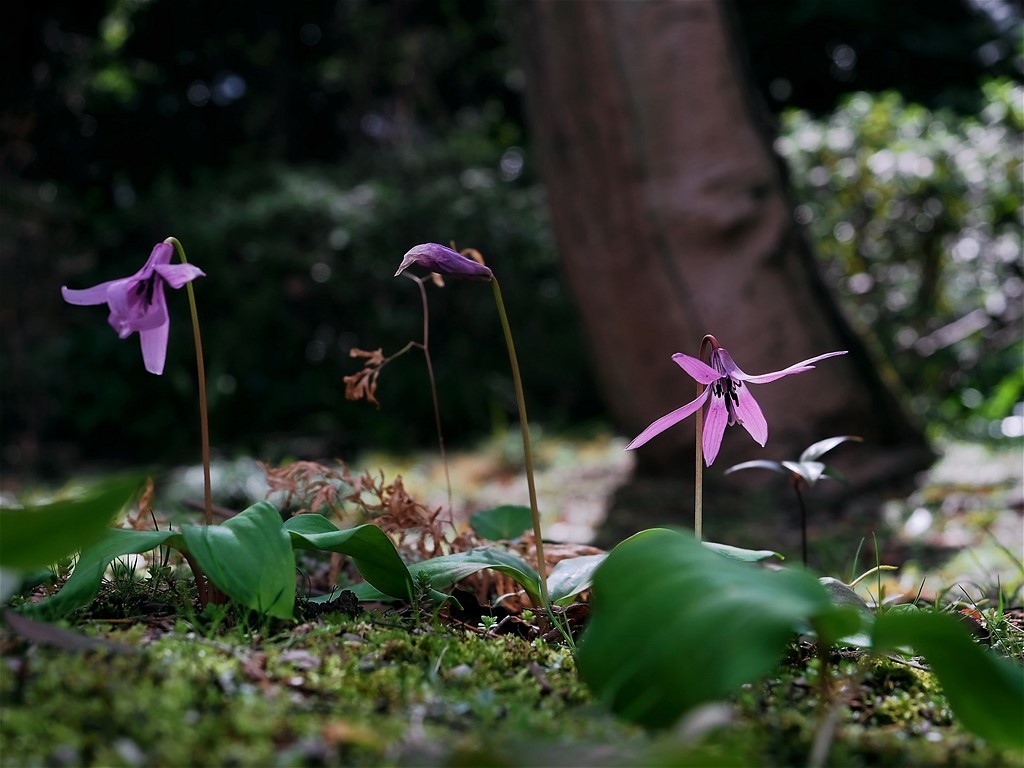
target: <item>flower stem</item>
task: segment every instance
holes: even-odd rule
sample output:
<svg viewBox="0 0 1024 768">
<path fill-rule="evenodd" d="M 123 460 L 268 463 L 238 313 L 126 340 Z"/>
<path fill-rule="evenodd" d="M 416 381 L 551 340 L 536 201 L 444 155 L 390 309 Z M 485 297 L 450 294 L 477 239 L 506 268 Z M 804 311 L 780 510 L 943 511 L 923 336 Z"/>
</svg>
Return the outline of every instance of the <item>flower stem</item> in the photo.
<svg viewBox="0 0 1024 768">
<path fill-rule="evenodd" d="M 192 321 L 197 363 L 198 389 L 200 416 L 201 442 L 202 459 L 204 475 L 204 495 L 205 525 L 213 525 L 212 501 L 211 466 L 205 367 L 197 308 L 192 283 L 188 282 L 185 286 L 187 291 Z M 164 242 L 173 245 L 182 263 L 188 264 L 182 244 L 174 237 L 168 237 Z"/>
<path fill-rule="evenodd" d="M 428 302 L 424 282 L 421 278 L 409 274 L 408 276 L 417 283 L 421 296 L 423 312 L 423 338 L 421 347 L 424 353 L 432 397 L 440 455 L 444 470 L 446 482 L 449 515 L 452 520 L 454 519 L 451 482 L 442 429 L 440 410 L 435 379 L 429 347 L 429 317 Z"/>
<path fill-rule="evenodd" d="M 509 324 L 498 280 L 495 276 L 491 281 L 495 299 L 506 342 L 512 371 L 523 441 L 525 467 L 528 485 L 540 582 L 540 596 L 543 610 L 551 611 L 547 588 L 547 571 L 543 545 L 541 525 L 537 499 L 525 401 L 517 358 L 513 338 Z"/>
<path fill-rule="evenodd" d="M 704 408 L 699 408 L 696 413 L 695 444 L 695 487 L 694 510 L 694 534 L 697 541 L 702 541 L 703 515 L 703 434 Z M 710 334 L 703 337 L 699 350 L 698 357 L 703 363 L 706 349 L 714 350 L 720 347 L 716 338 Z M 698 382 L 697 391 L 698 397 L 703 391 L 702 387 Z"/>
</svg>

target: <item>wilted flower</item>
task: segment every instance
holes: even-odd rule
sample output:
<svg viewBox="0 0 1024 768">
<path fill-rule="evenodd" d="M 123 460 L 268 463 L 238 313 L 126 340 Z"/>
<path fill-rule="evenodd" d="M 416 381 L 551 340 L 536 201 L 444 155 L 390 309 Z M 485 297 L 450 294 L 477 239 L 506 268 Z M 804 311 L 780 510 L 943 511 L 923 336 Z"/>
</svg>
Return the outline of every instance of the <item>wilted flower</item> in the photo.
<svg viewBox="0 0 1024 768">
<path fill-rule="evenodd" d="M 396 277 L 413 265 L 419 266 L 429 271 L 443 275 L 488 281 L 492 280 L 492 271 L 487 267 L 445 246 L 434 243 L 427 243 L 415 246 L 406 253 L 400 266 L 395 275 Z"/>
<path fill-rule="evenodd" d="M 168 340 L 169 318 L 164 290 L 164 284 L 178 290 L 187 283 L 206 273 L 191 264 L 170 264 L 174 246 L 165 242 L 156 245 L 143 268 L 131 277 L 108 281 L 83 290 L 61 289 L 64 300 L 74 305 L 91 305 L 108 304 L 110 311 L 108 321 L 122 339 L 138 331 L 145 367 L 150 373 L 161 375 L 164 367 Z"/>
<path fill-rule="evenodd" d="M 727 351 L 715 345 L 710 354 L 710 366 L 696 358 L 680 353 L 673 354 L 672 359 L 699 383 L 707 385 L 702 393 L 693 401 L 653 422 L 627 446 L 627 450 L 635 449 L 698 410 L 709 400 L 703 430 L 703 452 L 706 463 L 709 467 L 717 456 L 726 426 L 741 424 L 760 446 L 766 445 L 768 433 L 767 423 L 759 406 L 745 384 L 758 384 L 770 382 L 782 377 L 811 370 L 815 362 L 834 356 L 846 354 L 846 351 L 831 352 L 799 362 L 779 371 L 758 375 L 749 375 L 739 369 Z"/>
</svg>

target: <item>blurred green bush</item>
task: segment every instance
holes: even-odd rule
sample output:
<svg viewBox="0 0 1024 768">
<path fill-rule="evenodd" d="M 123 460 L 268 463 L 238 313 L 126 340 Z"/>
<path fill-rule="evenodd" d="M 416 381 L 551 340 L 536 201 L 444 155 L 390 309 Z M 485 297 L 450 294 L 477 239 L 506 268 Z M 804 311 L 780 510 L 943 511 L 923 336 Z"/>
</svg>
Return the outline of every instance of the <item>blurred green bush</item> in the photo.
<svg viewBox="0 0 1024 768">
<path fill-rule="evenodd" d="M 896 93 L 850 95 L 832 115 L 817 120 L 798 110 L 784 113 L 777 149 L 790 165 L 796 200 L 795 216 L 808 228 L 830 283 L 839 292 L 858 330 L 872 341 L 878 353 L 892 361 L 910 395 L 910 404 L 933 429 L 971 437 L 1019 437 L 1024 423 L 1024 348 L 1021 319 L 1024 308 L 1024 276 L 1021 246 L 1024 125 L 1024 87 L 1004 79 L 983 85 L 986 105 L 977 116 L 960 116 L 907 103 Z"/>
</svg>

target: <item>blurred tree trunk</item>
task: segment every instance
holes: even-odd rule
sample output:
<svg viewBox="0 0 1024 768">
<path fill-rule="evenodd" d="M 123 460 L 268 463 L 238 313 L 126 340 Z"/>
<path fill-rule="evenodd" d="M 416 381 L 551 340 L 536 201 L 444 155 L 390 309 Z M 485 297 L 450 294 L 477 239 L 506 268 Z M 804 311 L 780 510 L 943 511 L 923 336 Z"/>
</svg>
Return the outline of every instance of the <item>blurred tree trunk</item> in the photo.
<svg viewBox="0 0 1024 768">
<path fill-rule="evenodd" d="M 728 429 L 713 475 L 737 461 L 758 458 L 788 459 L 812 442 L 836 434 L 858 434 L 866 438 L 848 472 L 858 484 L 887 481 L 926 466 L 933 458 L 919 430 L 911 423 L 860 340 L 852 332 L 820 278 L 810 249 L 793 217 L 785 171 L 772 149 L 772 136 L 737 49 L 727 4 L 713 0 L 622 2 L 550 2 L 535 0 L 525 5 L 521 39 L 533 140 L 549 194 L 556 237 L 584 323 L 602 393 L 615 421 L 629 437 L 696 395 L 694 382 L 669 359 L 675 351 L 696 355 L 703 334 L 713 333 L 747 373 L 763 373 L 827 351 L 845 349 L 851 354 L 822 362 L 815 371 L 754 388 L 769 424 L 769 443 L 763 451 L 739 428 Z M 639 451 L 640 474 L 692 474 L 693 420 L 660 436 Z"/>
</svg>

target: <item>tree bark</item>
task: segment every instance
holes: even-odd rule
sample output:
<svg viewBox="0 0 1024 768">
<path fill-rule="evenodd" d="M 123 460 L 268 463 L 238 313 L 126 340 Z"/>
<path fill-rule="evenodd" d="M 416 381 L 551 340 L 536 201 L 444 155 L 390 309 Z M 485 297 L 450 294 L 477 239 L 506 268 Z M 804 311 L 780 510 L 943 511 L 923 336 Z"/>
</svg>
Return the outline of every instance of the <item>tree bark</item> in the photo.
<svg viewBox="0 0 1024 768">
<path fill-rule="evenodd" d="M 861 484 L 885 480 L 925 467 L 933 458 L 918 428 L 911 422 L 860 339 L 855 336 L 820 277 L 807 241 L 793 218 L 785 170 L 772 149 L 772 137 L 735 45 L 728 6 L 715 0 L 550 2 L 533 0 L 524 6 L 521 32 L 532 140 L 548 190 L 557 242 L 585 326 L 599 384 L 614 420 L 629 436 L 696 396 L 695 383 L 669 359 L 677 351 L 696 356 L 702 335 L 712 332 L 747 373 L 764 373 L 828 351 L 846 349 L 849 355 L 824 361 L 813 371 L 753 388 L 769 424 L 769 443 L 763 451 L 738 428 L 728 428 L 715 470 L 752 458 L 790 459 L 815 440 L 839 434 L 860 434 L 867 442 L 851 475 Z M 638 450 L 640 473 L 692 473 L 693 427 L 683 423 Z"/>
</svg>

